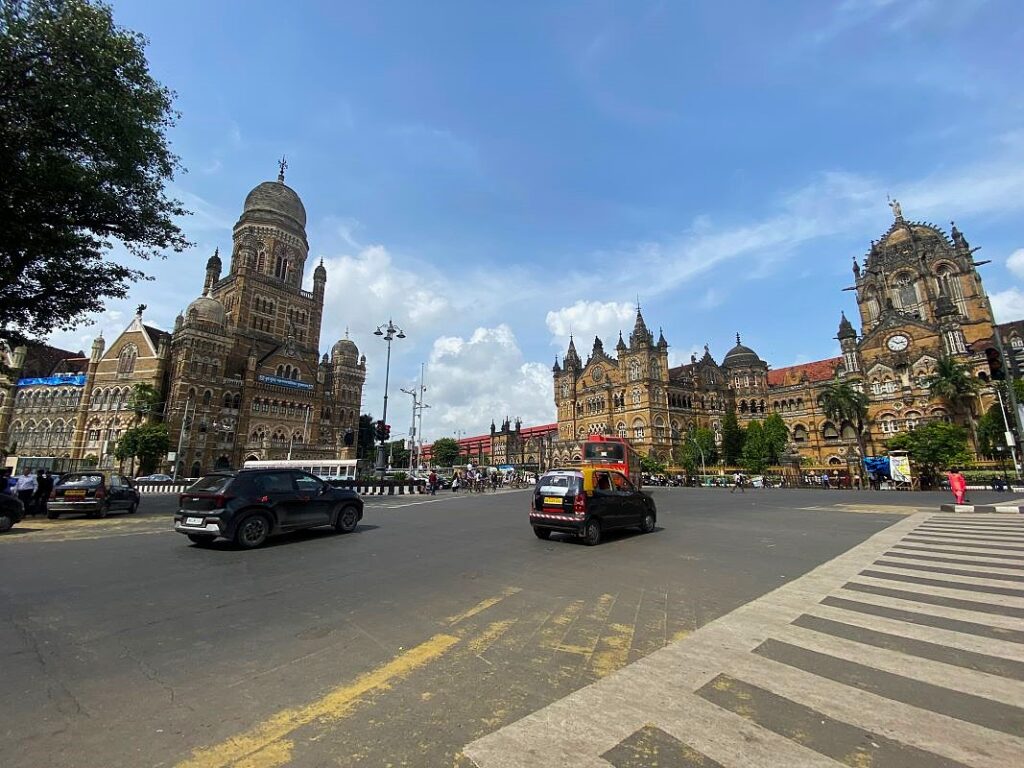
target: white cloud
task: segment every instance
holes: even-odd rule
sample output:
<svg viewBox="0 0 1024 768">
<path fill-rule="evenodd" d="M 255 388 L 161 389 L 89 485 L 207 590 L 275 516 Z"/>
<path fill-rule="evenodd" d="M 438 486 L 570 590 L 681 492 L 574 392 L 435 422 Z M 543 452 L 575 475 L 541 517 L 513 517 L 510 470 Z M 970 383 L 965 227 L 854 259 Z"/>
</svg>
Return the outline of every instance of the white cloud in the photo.
<svg viewBox="0 0 1024 768">
<path fill-rule="evenodd" d="M 1024 278 L 1024 248 L 1021 248 L 1014 251 L 1007 259 L 1007 269 L 1019 278 Z"/>
<path fill-rule="evenodd" d="M 997 322 L 1004 323 L 1024 319 L 1024 292 L 1014 286 L 1006 290 L 989 294 L 994 316 Z"/>
<path fill-rule="evenodd" d="M 545 319 L 546 325 L 552 335 L 552 345 L 560 348 L 564 346 L 570 333 L 589 344 L 592 336 L 600 336 L 603 342 L 610 347 L 617 341 L 617 335 L 620 330 L 628 330 L 633 322 L 635 309 L 632 305 L 620 302 L 579 301 L 570 306 L 548 312 Z"/>
<path fill-rule="evenodd" d="M 431 407 L 424 413 L 424 435 L 427 440 L 452 435 L 457 428 L 473 435 L 487 432 L 492 419 L 499 423 L 505 416 L 512 418 L 520 417 L 526 426 L 549 423 L 555 420 L 551 370 L 545 365 L 525 360 L 514 333 L 508 325 L 502 324 L 492 328 L 478 327 L 466 338 L 444 335 L 435 340 L 426 371 L 427 386 L 426 401 Z"/>
</svg>

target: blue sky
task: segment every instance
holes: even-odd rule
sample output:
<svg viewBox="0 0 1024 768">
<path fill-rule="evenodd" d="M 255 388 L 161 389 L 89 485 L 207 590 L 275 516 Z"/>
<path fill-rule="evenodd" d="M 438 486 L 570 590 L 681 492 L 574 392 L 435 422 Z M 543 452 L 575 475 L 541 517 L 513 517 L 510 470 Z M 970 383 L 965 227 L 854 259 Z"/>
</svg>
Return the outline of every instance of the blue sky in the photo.
<svg viewBox="0 0 1024 768">
<path fill-rule="evenodd" d="M 397 389 L 411 386 L 426 363 L 426 437 L 483 430 L 508 414 L 530 424 L 554 421 L 550 367 L 572 330 L 584 356 L 598 333 L 609 347 L 632 326 L 637 298 L 652 329 L 663 327 L 676 363 L 707 342 L 720 360 L 737 333 L 775 368 L 833 355 L 840 309 L 855 317 L 850 265 L 892 222 L 886 194 L 899 198 L 907 218 L 956 224 L 993 264 L 982 270 L 1000 320 L 1024 318 L 1024 4 L 1010 0 L 841 0 L 837 2 L 466 2 L 292 3 L 122 0 L 113 4 L 118 23 L 147 35 L 152 72 L 177 93 L 181 120 L 170 138 L 188 171 L 175 180 L 173 190 L 195 213 L 182 224 L 197 248 L 149 266 L 153 277 L 85 329 L 54 337 L 54 343 L 84 349 L 100 327 L 110 339 L 124 327 L 135 304 L 146 302 L 148 320 L 166 329 L 201 288 L 204 263 L 215 246 L 230 250 L 230 231 L 249 188 L 276 175 L 276 158 L 288 155 L 287 179 L 308 208 L 311 260 L 324 256 L 329 275 L 322 350 L 348 330 L 369 361 L 363 411 L 380 415 L 385 347 L 371 331 L 392 316 L 409 337 L 393 347 L 389 421 L 403 433 L 412 402 Z"/>
</svg>

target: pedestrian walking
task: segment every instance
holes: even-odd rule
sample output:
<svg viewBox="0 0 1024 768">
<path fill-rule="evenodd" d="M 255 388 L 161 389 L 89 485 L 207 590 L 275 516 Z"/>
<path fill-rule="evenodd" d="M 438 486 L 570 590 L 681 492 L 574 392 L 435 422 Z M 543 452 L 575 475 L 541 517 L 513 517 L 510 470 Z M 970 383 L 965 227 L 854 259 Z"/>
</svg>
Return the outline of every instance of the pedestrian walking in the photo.
<svg viewBox="0 0 1024 768">
<path fill-rule="evenodd" d="M 33 500 L 38 486 L 37 479 L 30 469 L 25 468 L 23 475 L 19 476 L 15 488 L 16 494 L 23 503 L 26 515 L 34 514 Z"/>
<path fill-rule="evenodd" d="M 429 473 L 428 480 L 430 495 L 436 495 L 438 480 L 436 473 L 433 470 Z"/>
<path fill-rule="evenodd" d="M 48 502 L 51 493 L 54 487 L 55 479 L 49 470 L 39 470 L 37 477 L 37 490 L 35 496 L 35 512 L 39 515 L 46 515 Z"/>
<path fill-rule="evenodd" d="M 826 470 L 821 476 L 821 482 L 822 488 L 827 490 L 830 489 L 830 478 Z"/>
<path fill-rule="evenodd" d="M 457 471 L 453 478 L 452 484 L 451 488 L 453 493 L 457 493 L 459 489 L 460 483 L 460 475 Z"/>
<path fill-rule="evenodd" d="M 958 469 L 954 467 L 947 472 L 947 478 L 956 504 L 963 504 L 965 499 L 966 485 L 966 479 Z"/>
<path fill-rule="evenodd" d="M 734 483 L 733 487 L 730 491 L 730 493 L 734 493 L 738 488 L 741 493 L 745 493 L 745 479 L 742 473 L 736 472 L 734 475 Z"/>
</svg>

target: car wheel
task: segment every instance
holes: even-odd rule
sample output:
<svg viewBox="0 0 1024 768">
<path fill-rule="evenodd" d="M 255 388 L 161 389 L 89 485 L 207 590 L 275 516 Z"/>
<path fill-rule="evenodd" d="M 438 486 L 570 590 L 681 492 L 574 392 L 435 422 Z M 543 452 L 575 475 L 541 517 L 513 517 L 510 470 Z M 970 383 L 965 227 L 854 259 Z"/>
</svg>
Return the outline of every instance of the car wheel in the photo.
<svg viewBox="0 0 1024 768">
<path fill-rule="evenodd" d="M 640 528 L 643 533 L 649 533 L 654 531 L 655 527 L 655 518 L 654 514 L 650 512 L 646 512 L 643 517 L 641 523 Z"/>
<path fill-rule="evenodd" d="M 53 520 L 58 519 L 60 516 L 60 512 L 54 511 L 48 511 L 47 514 L 47 518 Z"/>
<path fill-rule="evenodd" d="M 102 519 L 106 517 L 109 511 L 109 503 L 103 503 L 100 507 L 97 512 L 94 513 L 93 517 Z"/>
<path fill-rule="evenodd" d="M 592 520 L 586 524 L 584 531 L 584 543 L 588 546 L 595 546 L 600 542 L 601 536 L 601 530 L 600 526 L 597 522 Z"/>
<path fill-rule="evenodd" d="M 0 514 L 0 534 L 9 531 L 13 527 L 14 523 L 13 517 L 7 514 Z"/>
<path fill-rule="evenodd" d="M 355 530 L 359 521 L 359 516 L 358 509 L 353 505 L 350 504 L 343 507 L 339 512 L 336 519 L 335 528 L 338 533 L 349 533 Z"/>
<path fill-rule="evenodd" d="M 538 527 L 534 526 L 533 530 L 537 538 L 544 540 L 548 540 L 551 534 L 551 530 L 547 528 Z"/>
<path fill-rule="evenodd" d="M 201 546 L 206 546 L 212 544 L 212 543 L 216 537 L 211 535 L 191 534 L 187 534 L 187 537 L 191 542 Z"/>
<path fill-rule="evenodd" d="M 265 515 L 256 513 L 244 518 L 238 525 L 235 532 L 234 540 L 237 545 L 246 549 L 251 549 L 261 546 L 266 540 L 269 535 L 271 526 L 270 520 Z"/>
<path fill-rule="evenodd" d="M 128 510 L 128 514 L 134 514 L 138 511 L 139 501 L 134 501 Z"/>
</svg>

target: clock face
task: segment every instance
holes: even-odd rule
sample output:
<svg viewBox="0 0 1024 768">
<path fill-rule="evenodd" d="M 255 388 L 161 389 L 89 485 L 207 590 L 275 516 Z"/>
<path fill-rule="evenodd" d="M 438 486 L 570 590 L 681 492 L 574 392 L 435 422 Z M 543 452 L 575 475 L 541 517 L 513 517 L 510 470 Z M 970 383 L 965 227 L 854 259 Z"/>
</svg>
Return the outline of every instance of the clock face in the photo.
<svg viewBox="0 0 1024 768">
<path fill-rule="evenodd" d="M 898 334 L 890 337 L 887 342 L 887 345 L 890 350 L 897 352 L 903 351 L 908 348 L 910 341 L 908 337 L 902 334 Z"/>
<path fill-rule="evenodd" d="M 592 372 L 592 379 L 596 382 L 600 381 L 603 376 L 603 370 L 599 367 L 595 367 Z"/>
</svg>

